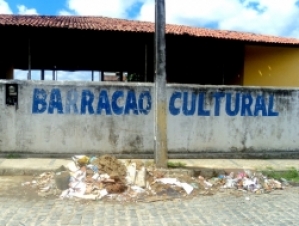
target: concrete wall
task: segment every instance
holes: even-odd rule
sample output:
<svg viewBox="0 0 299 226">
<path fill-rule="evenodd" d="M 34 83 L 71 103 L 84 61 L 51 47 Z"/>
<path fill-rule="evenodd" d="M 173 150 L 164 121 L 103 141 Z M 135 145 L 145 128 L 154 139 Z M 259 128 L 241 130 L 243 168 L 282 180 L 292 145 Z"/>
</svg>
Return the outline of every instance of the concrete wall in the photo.
<svg viewBox="0 0 299 226">
<path fill-rule="evenodd" d="M 154 144 L 153 138 L 154 120 L 154 116 L 152 100 L 153 84 L 132 85 L 134 84 L 87 82 L 23 81 L 18 81 L 19 87 L 19 102 L 18 109 L 14 106 L 5 106 L 5 83 L 9 83 L 9 81 L 0 81 L 0 152 L 40 153 L 44 153 L 48 155 L 54 154 L 79 153 L 106 153 L 133 154 L 131 153 L 147 154 L 153 150 Z"/>
<path fill-rule="evenodd" d="M 153 157 L 154 141 L 154 85 L 147 83 L 124 83 L 33 81 L 9 81 L 1 80 L 0 85 L 0 155 L 15 153 L 49 156 L 69 156 L 75 153 L 98 154 L 108 153 L 127 158 Z M 170 157 L 202 158 L 283 157 L 281 158 L 299 157 L 299 100 L 299 89 L 288 89 L 228 86 L 167 85 L 168 105 L 168 148 Z M 19 91 L 19 106 L 9 106 L 5 105 L 6 83 L 17 83 Z"/>
<path fill-rule="evenodd" d="M 270 47 L 262 46 L 246 45 L 245 48 L 244 71 L 243 86 L 264 86 L 295 87 L 299 87 L 299 47 Z"/>
<path fill-rule="evenodd" d="M 208 157 L 212 158 L 216 156 L 225 158 L 246 157 L 244 158 L 267 157 L 286 157 L 299 156 L 299 129 L 298 125 L 299 119 L 299 89 L 290 89 L 226 86 L 191 86 L 169 85 L 168 88 L 169 104 L 168 127 L 168 145 L 171 156 L 178 156 L 183 152 L 185 156 L 204 157 Z"/>
</svg>

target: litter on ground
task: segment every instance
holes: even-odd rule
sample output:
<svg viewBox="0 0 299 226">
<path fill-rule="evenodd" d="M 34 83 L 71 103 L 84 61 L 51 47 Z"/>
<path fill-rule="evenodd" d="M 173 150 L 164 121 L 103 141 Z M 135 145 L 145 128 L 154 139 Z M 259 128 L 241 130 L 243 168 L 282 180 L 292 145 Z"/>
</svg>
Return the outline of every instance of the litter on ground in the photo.
<svg viewBox="0 0 299 226">
<path fill-rule="evenodd" d="M 265 176 L 261 173 L 248 170 L 243 170 L 237 173 L 232 172 L 227 175 L 221 175 L 211 178 L 182 176 L 174 177 L 168 177 L 160 170 L 153 165 L 147 167 L 142 161 L 130 160 L 124 163 L 113 156 L 107 155 L 96 157 L 90 157 L 83 155 L 75 155 L 67 166 L 63 166 L 54 172 L 45 172 L 29 181 L 21 184 L 35 190 L 39 196 L 56 196 L 62 199 L 97 200 L 134 202 L 150 202 L 175 199 L 175 198 L 188 197 L 199 195 L 212 195 L 225 190 L 231 190 L 254 194 L 258 195 L 270 192 L 277 189 L 284 189 L 288 184 L 284 178 L 280 181 Z M 244 198 L 249 201 L 249 197 Z"/>
</svg>

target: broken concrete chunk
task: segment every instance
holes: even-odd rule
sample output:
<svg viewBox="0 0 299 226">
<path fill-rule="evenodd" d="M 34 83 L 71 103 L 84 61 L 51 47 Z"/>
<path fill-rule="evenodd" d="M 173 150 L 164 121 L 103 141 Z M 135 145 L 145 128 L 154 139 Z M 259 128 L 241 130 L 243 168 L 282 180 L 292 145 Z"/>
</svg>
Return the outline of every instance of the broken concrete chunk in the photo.
<svg viewBox="0 0 299 226">
<path fill-rule="evenodd" d="M 137 172 L 135 183 L 138 186 L 144 188 L 146 184 L 145 177 L 146 179 L 146 170 L 144 166 L 142 166 Z"/>
<path fill-rule="evenodd" d="M 67 189 L 68 187 L 70 177 L 70 173 L 66 171 L 62 172 L 61 171 L 60 175 L 55 174 L 55 182 L 58 189 L 63 190 Z"/>
<path fill-rule="evenodd" d="M 126 182 L 129 184 L 135 184 L 136 176 L 136 163 L 132 162 L 128 165 L 127 164 L 126 171 Z"/>
</svg>

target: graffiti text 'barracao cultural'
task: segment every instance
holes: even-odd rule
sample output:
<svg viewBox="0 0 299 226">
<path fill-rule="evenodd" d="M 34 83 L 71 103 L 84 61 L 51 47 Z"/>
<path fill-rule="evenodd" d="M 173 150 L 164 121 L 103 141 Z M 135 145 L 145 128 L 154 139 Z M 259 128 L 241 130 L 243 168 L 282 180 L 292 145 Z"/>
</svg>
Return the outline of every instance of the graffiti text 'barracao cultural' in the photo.
<svg viewBox="0 0 299 226">
<path fill-rule="evenodd" d="M 63 101 L 60 89 L 56 88 L 52 89 L 48 98 L 47 92 L 43 89 L 36 88 L 33 92 L 32 114 L 41 114 L 46 112 L 49 114 L 53 114 L 55 111 L 59 114 L 68 114 L 72 113 L 77 114 L 95 114 L 99 115 L 103 114 L 110 115 L 114 114 L 117 115 L 127 115 L 132 114 L 137 115 L 142 114 L 146 115 L 150 112 L 151 108 L 151 96 L 149 91 L 141 92 L 137 97 L 135 91 L 131 90 L 126 92 L 121 90 L 114 91 L 110 99 L 107 90 L 100 90 L 98 97 L 98 102 L 95 101 L 95 95 L 92 91 L 88 90 L 82 90 L 81 97 L 80 99 L 79 96 L 79 92 L 75 90 L 69 90 L 66 95 L 65 101 Z M 81 101 L 79 102 L 79 98 Z"/>
</svg>

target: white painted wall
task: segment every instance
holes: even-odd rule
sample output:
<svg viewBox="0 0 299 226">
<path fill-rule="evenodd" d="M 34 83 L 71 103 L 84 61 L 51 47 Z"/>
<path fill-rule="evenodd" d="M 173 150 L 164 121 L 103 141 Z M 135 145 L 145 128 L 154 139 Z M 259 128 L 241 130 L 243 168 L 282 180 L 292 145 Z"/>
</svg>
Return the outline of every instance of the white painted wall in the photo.
<svg viewBox="0 0 299 226">
<path fill-rule="evenodd" d="M 147 83 L 132 83 L 37 81 L 0 80 L 0 154 L 12 152 L 38 154 L 42 153 L 48 156 L 62 155 L 69 156 L 74 153 L 99 154 L 111 153 L 126 157 L 153 157 L 154 141 L 154 85 Z M 299 89 L 290 89 L 220 86 L 178 85 L 167 85 L 168 105 L 168 147 L 170 157 L 221 157 L 225 158 L 242 157 L 264 157 L 276 155 L 276 157 L 299 156 Z M 18 107 L 5 105 L 5 83 L 19 84 L 19 102 Z M 82 97 L 84 89 L 95 95 L 92 104 L 93 114 L 81 112 Z M 107 115 L 104 109 L 97 115 L 97 108 L 100 94 L 104 97 L 106 91 L 111 108 L 111 115 Z M 226 109 L 228 94 L 232 97 L 232 109 L 233 111 L 237 92 L 239 96 L 239 111 L 234 115 L 229 115 Z M 68 114 L 67 106 L 75 97 L 74 92 L 78 94 L 76 104 L 78 112 L 74 112 L 72 103 Z M 122 112 L 121 106 L 131 105 L 134 109 L 134 95 L 136 98 L 136 110 L 132 109 L 126 114 Z M 245 106 L 251 98 L 252 102 L 245 110 L 246 114 L 242 116 L 242 99 L 244 95 Z M 118 108 L 112 105 L 112 96 L 116 97 L 117 93 L 123 92 L 124 96 L 119 96 L 116 102 Z M 195 108 L 194 113 L 191 108 L 191 96 L 194 92 Z M 217 97 L 212 97 L 218 94 L 219 104 L 219 115 L 215 109 Z M 145 94 L 141 98 L 144 102 L 142 108 L 138 102 L 141 93 Z M 199 97 L 203 97 L 204 106 L 200 107 Z M 184 107 L 184 94 L 188 99 L 188 103 Z M 148 96 L 151 96 L 151 105 L 148 105 Z M 132 98 L 127 102 L 129 92 Z M 102 98 L 102 106 L 107 106 Z M 249 110 L 253 116 L 248 115 Z M 71 90 L 71 96 L 67 96 Z"/>
<path fill-rule="evenodd" d="M 124 98 L 118 98 L 118 106 L 124 106 L 128 92 L 134 90 L 137 100 L 141 92 L 149 92 L 152 97 L 153 85 L 149 84 L 123 84 L 92 82 L 23 81 L 18 81 L 19 85 L 19 105 L 17 111 L 15 106 L 5 106 L 5 83 L 10 81 L 0 81 L 0 151 L 5 152 L 53 153 L 131 153 L 147 153 L 153 150 L 154 144 L 153 135 L 154 123 L 154 116 L 152 108 L 147 115 L 141 114 L 138 110 L 138 115 L 135 115 L 132 110 L 127 114 L 116 115 L 111 109 L 113 115 L 106 115 L 104 109 L 101 115 L 95 113 L 93 114 L 81 114 L 80 108 L 82 93 L 83 90 L 88 90 L 94 94 L 94 100 L 92 104 L 95 112 L 98 104 L 99 94 L 102 90 L 106 90 L 108 94 L 110 105 L 112 96 L 115 91 L 124 91 Z M 47 105 L 44 113 L 33 114 L 34 89 L 43 89 L 47 94 L 46 101 Z M 58 114 L 55 107 L 52 115 L 48 113 L 50 97 L 54 89 L 59 90 L 61 95 L 61 102 L 63 109 L 63 114 Z M 77 106 L 79 114 L 75 114 L 72 109 L 69 114 L 66 113 L 67 97 L 67 92 L 74 89 L 78 94 Z M 145 98 L 144 107 L 146 110 L 147 104 L 147 98 Z"/>
<path fill-rule="evenodd" d="M 197 155 L 212 157 L 213 153 L 221 157 L 236 157 L 241 156 L 246 157 L 272 156 L 275 155 L 278 157 L 284 153 L 289 156 L 299 152 L 299 89 L 260 88 L 256 87 L 208 86 L 194 86 L 168 85 L 168 95 L 170 99 L 174 92 L 182 93 L 182 98 L 177 97 L 174 105 L 175 109 L 180 109 L 179 115 L 168 114 L 168 147 L 171 152 L 178 153 L 186 153 L 190 156 Z M 226 94 L 231 93 L 233 99 L 232 111 L 236 98 L 236 93 L 239 93 L 240 97 L 239 101 L 240 109 L 236 116 L 231 116 L 226 113 Z M 195 106 L 195 111 L 193 115 L 186 116 L 183 111 L 183 92 L 188 93 L 188 110 L 191 106 L 191 93 L 194 93 L 196 97 Z M 243 95 L 249 95 L 252 99 L 250 110 L 253 116 L 248 116 L 248 110 L 244 116 L 241 115 L 242 101 Z M 206 116 L 198 115 L 199 99 L 199 93 L 205 93 L 204 110 L 210 110 L 210 116 Z M 220 96 L 225 95 L 219 101 L 219 115 L 215 117 L 215 108 L 216 102 L 215 93 Z M 263 96 L 258 98 L 257 111 L 258 115 L 254 116 L 256 105 L 257 96 Z M 273 107 L 268 105 L 271 101 L 270 95 L 272 98 Z M 265 110 L 258 110 L 264 107 L 265 105 Z M 246 98 L 245 103 L 249 100 Z"/>
</svg>

